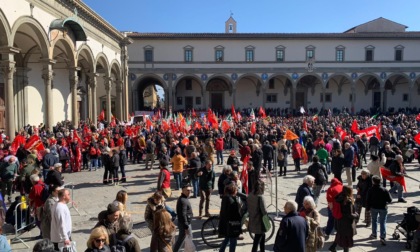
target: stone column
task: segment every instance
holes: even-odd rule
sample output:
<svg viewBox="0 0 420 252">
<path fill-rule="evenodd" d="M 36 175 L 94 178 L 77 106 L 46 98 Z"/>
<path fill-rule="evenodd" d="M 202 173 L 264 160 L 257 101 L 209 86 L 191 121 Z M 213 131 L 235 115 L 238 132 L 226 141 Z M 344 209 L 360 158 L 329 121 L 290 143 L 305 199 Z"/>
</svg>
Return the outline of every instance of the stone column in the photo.
<svg viewBox="0 0 420 252">
<path fill-rule="evenodd" d="M 89 84 L 89 88 L 91 92 L 90 100 L 91 106 L 91 115 L 92 125 L 93 123 L 96 127 L 97 125 L 97 119 L 98 115 L 97 110 L 97 99 L 96 95 L 97 81 L 98 74 L 96 73 L 92 73 L 88 75 L 90 80 Z"/>
<path fill-rule="evenodd" d="M 292 111 L 295 107 L 295 103 L 296 87 L 297 83 L 294 81 L 291 86 L 290 89 L 290 93 L 291 97 L 290 102 L 290 107 Z"/>
<path fill-rule="evenodd" d="M 111 96 L 112 80 L 110 77 L 106 76 L 104 76 L 104 85 L 106 92 L 106 120 L 109 122 L 111 122 Z"/>
<path fill-rule="evenodd" d="M 1 69 L 3 75 L 5 87 L 6 121 L 6 133 L 8 137 L 9 135 L 11 142 L 14 139 L 16 130 L 15 125 L 15 114 L 14 93 L 13 82 L 14 74 L 16 71 L 16 66 L 15 68 L 16 63 L 14 60 L 14 54 L 20 52 L 20 49 L 9 47 L 5 48 L 1 48 L 0 53 L 2 54 Z"/>
<path fill-rule="evenodd" d="M 72 111 L 71 116 L 71 120 L 74 127 L 77 128 L 79 123 L 78 118 L 77 98 L 77 92 L 78 78 L 77 71 L 81 69 L 79 67 L 69 68 L 70 91 L 71 89 L 71 105 Z"/>
<path fill-rule="evenodd" d="M 385 89 L 382 85 L 380 88 L 380 95 L 381 93 L 380 98 L 380 111 L 383 112 L 384 110 L 384 97 Z"/>
<path fill-rule="evenodd" d="M 45 123 L 47 128 L 52 129 L 52 128 L 54 124 L 53 103 L 52 85 L 53 75 L 53 65 L 57 62 L 54 60 L 48 59 L 44 59 L 40 61 L 43 63 L 43 67 L 42 78 L 44 80 L 45 92 Z"/>
<path fill-rule="evenodd" d="M 352 81 L 351 86 L 351 92 L 352 96 L 351 103 L 351 112 L 354 114 L 356 112 L 355 107 L 355 83 L 356 82 Z"/>
<path fill-rule="evenodd" d="M 414 89 L 414 84 L 415 84 L 413 80 L 410 80 L 409 84 L 408 97 L 408 107 L 411 108 L 412 104 L 412 100 L 413 94 L 412 96 Z"/>
<path fill-rule="evenodd" d="M 128 54 L 127 45 L 128 45 L 132 43 L 134 41 L 127 37 L 126 33 L 124 33 L 125 38 L 124 39 L 120 44 L 121 50 L 121 56 L 122 78 L 122 82 L 123 80 L 122 87 L 122 102 L 123 102 L 121 114 L 121 120 L 127 120 L 131 109 L 130 108 L 129 103 L 131 95 L 129 92 L 132 92 L 133 88 L 134 87 L 129 88 L 129 81 L 128 76 L 129 72 L 128 61 L 129 57 Z M 137 107 L 133 104 L 132 108 L 136 108 Z M 134 102 L 133 98 L 132 100 L 132 104 Z"/>
<path fill-rule="evenodd" d="M 91 123 L 93 118 L 92 109 L 92 90 L 91 85 L 92 81 L 89 75 L 89 73 L 86 78 L 87 94 L 88 105 L 87 117 L 90 119 Z"/>
<path fill-rule="evenodd" d="M 122 98 L 123 90 L 123 81 L 117 80 L 116 82 L 115 80 L 116 88 L 116 118 L 118 118 L 120 120 L 125 120 L 126 118 L 123 113 L 123 96 Z"/>
<path fill-rule="evenodd" d="M 28 72 L 32 69 L 25 67 L 17 67 L 16 70 L 16 77 L 17 81 L 16 86 L 17 90 L 15 90 L 16 96 L 15 102 L 18 113 L 16 113 L 16 121 L 17 123 L 16 128 L 19 129 L 23 128 L 27 123 L 28 121 L 28 101 L 26 88 L 28 83 Z"/>
<path fill-rule="evenodd" d="M 325 98 L 326 94 L 326 91 L 325 93 L 326 89 L 323 85 L 322 87 L 322 95 L 323 93 L 322 108 L 325 110 L 326 109 L 325 104 L 326 96 Z"/>
</svg>

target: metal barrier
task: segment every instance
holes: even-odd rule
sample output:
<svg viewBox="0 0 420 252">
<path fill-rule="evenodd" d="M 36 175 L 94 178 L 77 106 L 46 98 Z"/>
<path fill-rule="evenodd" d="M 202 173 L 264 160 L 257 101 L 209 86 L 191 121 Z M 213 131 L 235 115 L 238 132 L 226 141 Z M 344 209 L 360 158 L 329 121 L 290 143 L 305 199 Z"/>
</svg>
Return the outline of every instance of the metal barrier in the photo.
<svg viewBox="0 0 420 252">
<path fill-rule="evenodd" d="M 71 190 L 71 201 L 68 203 L 72 206 L 69 207 L 70 210 L 72 208 L 76 210 L 76 211 L 79 215 L 80 217 L 81 215 L 74 201 L 74 188 L 75 186 L 73 182 L 70 182 L 65 184 L 64 183 L 63 188 L 66 188 Z"/>
<path fill-rule="evenodd" d="M 35 217 L 32 217 L 30 213 L 30 209 L 29 205 L 27 201 L 25 201 L 17 204 L 15 210 L 14 209 L 15 222 L 14 226 L 15 230 L 15 237 L 11 240 L 13 241 L 17 240 L 24 244 L 27 248 L 31 248 L 19 237 L 24 233 L 18 233 L 21 231 L 32 225 L 35 225 L 36 223 Z M 24 205 L 22 204 L 26 204 L 27 207 L 25 209 L 21 209 L 21 205 Z M 17 213 L 19 212 L 20 214 Z"/>
</svg>

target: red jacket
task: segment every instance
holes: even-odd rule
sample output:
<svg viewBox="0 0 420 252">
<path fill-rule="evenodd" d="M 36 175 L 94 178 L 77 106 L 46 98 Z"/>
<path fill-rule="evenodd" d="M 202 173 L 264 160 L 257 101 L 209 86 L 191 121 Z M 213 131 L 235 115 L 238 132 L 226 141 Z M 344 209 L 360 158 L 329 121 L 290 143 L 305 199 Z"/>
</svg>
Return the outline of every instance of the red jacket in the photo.
<svg viewBox="0 0 420 252">
<path fill-rule="evenodd" d="M 337 195 L 342 192 L 343 186 L 342 182 L 340 182 L 337 178 L 333 178 L 331 181 L 331 185 L 327 190 L 326 194 L 327 202 L 330 203 L 334 202 L 334 200 Z"/>
<path fill-rule="evenodd" d="M 302 146 L 298 143 L 297 143 L 292 146 L 292 158 L 295 159 L 300 158 L 301 160 L 302 156 Z"/>
<path fill-rule="evenodd" d="M 45 185 L 42 181 L 38 181 L 32 188 L 29 195 L 29 199 L 31 200 L 31 205 L 35 207 L 36 208 L 43 206 L 44 202 L 41 201 L 43 189 Z"/>
<path fill-rule="evenodd" d="M 224 143 L 224 142 L 223 138 L 217 138 L 215 142 L 215 147 L 216 151 L 223 151 Z"/>
<path fill-rule="evenodd" d="M 241 156 L 241 161 L 245 161 L 244 160 L 246 156 L 251 154 L 251 150 L 249 146 L 242 146 L 239 151 L 239 152 Z"/>
<path fill-rule="evenodd" d="M 159 175 L 157 189 L 159 190 L 167 188 L 170 188 L 170 173 L 166 168 L 162 168 Z"/>
</svg>

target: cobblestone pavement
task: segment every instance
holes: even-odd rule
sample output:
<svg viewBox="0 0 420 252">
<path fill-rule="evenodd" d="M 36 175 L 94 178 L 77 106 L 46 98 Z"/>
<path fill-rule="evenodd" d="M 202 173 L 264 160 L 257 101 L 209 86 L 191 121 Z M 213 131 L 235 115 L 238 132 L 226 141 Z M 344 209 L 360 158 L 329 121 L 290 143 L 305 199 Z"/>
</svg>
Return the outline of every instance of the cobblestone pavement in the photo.
<svg viewBox="0 0 420 252">
<path fill-rule="evenodd" d="M 64 174 L 66 183 L 73 182 L 75 186 L 73 192 L 74 206 L 78 208 L 79 214 L 74 208 L 70 209 L 72 215 L 73 225 L 72 239 L 77 243 L 78 252 L 86 250 L 86 242 L 89 236 L 91 228 L 96 224 L 98 212 L 106 209 L 107 204 L 113 201 L 117 192 L 122 189 L 128 191 L 128 209 L 134 221 L 134 232 L 140 244 L 142 251 L 149 251 L 149 247 L 151 236 L 149 231 L 144 223 L 145 200 L 152 194 L 156 187 L 157 177 L 159 171 L 155 163 L 155 170 L 145 170 L 144 164 L 131 164 L 126 166 L 128 182 L 118 186 L 102 185 L 103 168 L 95 172 L 83 171 L 78 173 Z M 398 221 L 402 220 L 403 214 L 409 206 L 418 205 L 420 201 L 419 192 L 419 182 L 406 178 L 408 192 L 404 194 L 408 203 L 398 203 L 394 201 L 389 207 L 389 212 L 387 224 L 387 246 L 382 246 L 379 240 L 372 240 L 368 238 L 371 232 L 371 228 L 365 228 L 363 224 L 358 225 L 357 234 L 354 238 L 355 244 L 351 251 L 405 251 L 405 236 L 401 235 L 401 241 L 392 239 L 392 234 Z M 307 165 L 302 165 L 303 171 L 299 174 L 293 171 L 294 167 L 289 165 L 287 177 L 277 177 L 278 193 L 278 208 L 282 209 L 286 199 L 294 199 L 297 188 L 302 183 L 302 179 L 306 171 Z M 38 227 L 20 236 L 31 248 L 27 249 L 21 242 L 12 242 L 12 251 L 31 251 L 33 246 L 36 242 L 35 237 L 39 235 Z M 201 238 L 200 232 L 202 224 L 205 220 L 193 219 L 193 237 L 198 251 L 218 251 L 205 245 Z M 272 216 L 276 216 L 275 181 L 274 177 L 271 184 L 267 183 L 268 187 L 265 194 L 266 205 L 270 205 L 268 210 Z M 244 234 L 244 240 L 238 242 L 237 251 L 250 251 L 252 247 L 252 240 L 248 234 Z M 325 193 L 321 193 L 318 209 L 322 213 L 321 221 L 323 227 L 326 223 L 326 204 Z M 211 199 L 210 214 L 219 214 L 220 199 L 214 191 Z M 417 161 L 407 165 L 408 174 L 414 178 L 420 179 L 420 170 Z M 181 191 L 173 191 L 173 197 L 167 201 L 171 207 L 175 208 L 176 200 Z M 189 199 L 194 208 L 194 214 L 198 215 L 199 198 Z M 272 251 L 275 235 L 266 244 L 266 251 Z M 9 226 L 6 230 L 8 239 L 14 239 L 13 229 Z M 327 251 L 335 236 L 331 236 L 321 251 Z M 215 170 L 218 176 L 223 166 L 215 166 Z M 276 235 L 279 224 L 276 223 Z M 362 221 L 364 215 L 362 211 Z M 290 159 L 289 164 L 293 163 Z"/>
</svg>

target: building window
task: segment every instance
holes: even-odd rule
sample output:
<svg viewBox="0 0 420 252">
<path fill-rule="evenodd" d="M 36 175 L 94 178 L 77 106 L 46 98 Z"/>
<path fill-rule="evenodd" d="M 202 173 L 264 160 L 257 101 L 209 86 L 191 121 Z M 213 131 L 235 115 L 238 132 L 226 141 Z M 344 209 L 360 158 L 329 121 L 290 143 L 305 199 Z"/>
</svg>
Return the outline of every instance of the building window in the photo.
<svg viewBox="0 0 420 252">
<path fill-rule="evenodd" d="M 182 97 L 177 97 L 177 105 L 182 105 L 183 101 Z"/>
<path fill-rule="evenodd" d="M 404 47 L 401 45 L 399 45 L 394 48 L 395 50 L 395 61 L 402 61 L 403 59 L 403 51 Z"/>
<path fill-rule="evenodd" d="M 344 60 L 344 50 L 336 50 L 336 61 L 339 62 L 343 62 Z"/>
<path fill-rule="evenodd" d="M 153 47 L 149 45 L 148 45 L 143 48 L 144 50 L 144 61 L 148 63 L 153 62 Z"/>
<path fill-rule="evenodd" d="M 269 82 L 269 87 L 267 88 L 271 89 L 275 89 L 274 80 L 275 79 L 270 79 Z"/>
<path fill-rule="evenodd" d="M 306 60 L 309 60 L 315 58 L 315 47 L 311 45 L 309 46 L 307 46 L 306 49 Z"/>
<path fill-rule="evenodd" d="M 330 103 L 332 100 L 332 94 L 330 93 L 325 93 L 325 101 L 326 103 Z M 321 92 L 320 97 L 320 102 L 323 102 L 324 98 L 324 96 Z"/>
<path fill-rule="evenodd" d="M 276 61 L 279 62 L 283 62 L 284 60 L 284 50 L 280 49 L 277 49 L 276 52 Z"/>
<path fill-rule="evenodd" d="M 277 94 L 267 94 L 266 97 L 266 102 L 269 103 L 277 103 Z"/>
<path fill-rule="evenodd" d="M 404 93 L 402 98 L 403 102 L 407 102 L 409 97 L 410 96 L 406 93 Z"/>
<path fill-rule="evenodd" d="M 223 50 L 216 50 L 215 54 L 215 58 L 216 62 L 223 62 Z"/>
<path fill-rule="evenodd" d="M 201 97 L 196 97 L 195 102 L 196 105 L 201 105 Z"/>
<path fill-rule="evenodd" d="M 192 80 L 191 79 L 187 79 L 185 83 L 186 83 L 185 89 L 188 90 L 192 90 Z"/>
<path fill-rule="evenodd" d="M 368 46 L 366 47 L 365 48 L 365 61 L 370 62 L 374 60 L 374 47 L 372 46 Z"/>
<path fill-rule="evenodd" d="M 184 58 L 185 62 L 192 62 L 192 58 L 193 54 L 192 55 L 192 50 L 185 50 L 185 54 Z"/>
<path fill-rule="evenodd" d="M 254 60 L 254 50 L 246 50 L 246 62 L 253 62 Z"/>
</svg>

